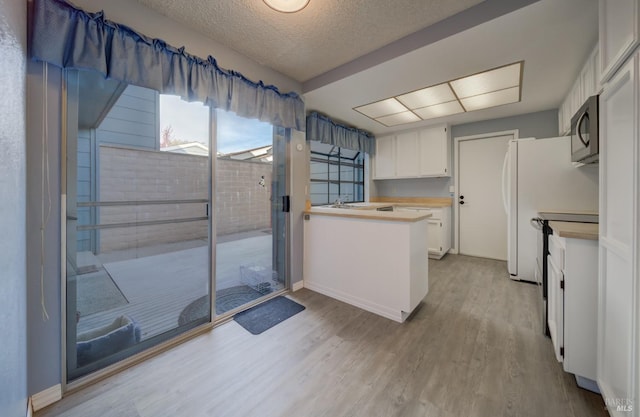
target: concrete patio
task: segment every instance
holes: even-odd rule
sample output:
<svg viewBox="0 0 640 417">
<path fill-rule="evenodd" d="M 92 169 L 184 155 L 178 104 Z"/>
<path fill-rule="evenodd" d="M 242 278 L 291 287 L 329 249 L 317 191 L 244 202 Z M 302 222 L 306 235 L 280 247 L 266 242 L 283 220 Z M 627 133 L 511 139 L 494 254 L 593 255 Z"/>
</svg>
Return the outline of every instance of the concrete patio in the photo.
<svg viewBox="0 0 640 417">
<path fill-rule="evenodd" d="M 92 304 L 100 301 L 101 294 L 83 293 L 83 288 L 90 288 L 78 284 L 77 302 L 88 310 L 99 310 L 85 315 L 81 310 L 77 329 L 79 333 L 110 323 L 116 317 L 125 314 L 137 321 L 142 331 L 142 341 L 178 327 L 178 318 L 185 307 L 195 300 L 207 294 L 209 289 L 208 270 L 207 241 L 196 240 L 116 252 L 92 257 L 88 254 L 78 255 L 79 261 L 95 264 L 95 268 L 83 267 L 93 272 L 76 277 L 78 282 L 100 274 L 102 280 L 111 280 L 122 296 L 112 308 Z M 216 247 L 216 268 L 215 275 L 217 291 L 245 284 L 241 274 L 241 268 L 251 267 L 262 270 L 271 270 L 272 258 L 272 237 L 269 230 L 263 230 L 219 237 Z M 273 290 L 282 289 L 283 285 L 273 281 Z"/>
</svg>

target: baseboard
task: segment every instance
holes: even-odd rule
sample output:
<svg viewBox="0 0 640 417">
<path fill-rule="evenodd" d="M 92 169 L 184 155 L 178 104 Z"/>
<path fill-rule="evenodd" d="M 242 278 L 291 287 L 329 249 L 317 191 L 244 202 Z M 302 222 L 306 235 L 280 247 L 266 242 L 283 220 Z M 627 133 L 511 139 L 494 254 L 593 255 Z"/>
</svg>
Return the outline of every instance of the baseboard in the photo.
<svg viewBox="0 0 640 417">
<path fill-rule="evenodd" d="M 48 406 L 58 401 L 62 398 L 62 388 L 61 384 L 58 384 L 33 395 L 30 400 L 33 411 L 35 412 Z"/>
<path fill-rule="evenodd" d="M 303 288 L 304 288 L 304 282 L 305 281 L 301 280 L 294 283 L 293 283 L 292 287 L 292 291 L 294 292 L 299 290 Z"/>
<path fill-rule="evenodd" d="M 312 291 L 317 292 L 330 297 L 362 309 L 397 322 L 401 323 L 407 318 L 408 314 L 404 312 L 366 300 L 360 298 L 343 292 L 314 283 L 308 282 L 305 287 Z"/>
<path fill-rule="evenodd" d="M 28 398 L 27 402 L 27 406 L 26 417 L 32 417 L 33 415 L 33 410 L 31 398 Z"/>
<path fill-rule="evenodd" d="M 458 254 L 458 250 L 453 248 L 452 248 L 450 249 L 449 249 L 448 253 L 453 254 Z"/>
</svg>

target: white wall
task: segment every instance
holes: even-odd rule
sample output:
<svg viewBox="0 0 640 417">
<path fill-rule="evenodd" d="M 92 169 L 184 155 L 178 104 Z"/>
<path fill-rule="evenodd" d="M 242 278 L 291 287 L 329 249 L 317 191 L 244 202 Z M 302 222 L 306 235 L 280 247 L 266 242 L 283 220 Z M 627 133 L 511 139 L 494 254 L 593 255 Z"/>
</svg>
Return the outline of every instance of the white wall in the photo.
<svg viewBox="0 0 640 417">
<path fill-rule="evenodd" d="M 26 70 L 26 3 L 20 0 L 3 0 L 0 4 L 0 83 L 3 89 L 3 98 L 0 102 L 0 141 L 2 148 L 0 155 L 0 315 L 0 332 L 2 339 L 0 358 L 0 415 L 8 417 L 25 416 L 27 402 L 26 274 L 26 232 L 25 228 L 26 192 L 26 149 L 25 118 L 26 88 L 25 78 Z"/>
</svg>

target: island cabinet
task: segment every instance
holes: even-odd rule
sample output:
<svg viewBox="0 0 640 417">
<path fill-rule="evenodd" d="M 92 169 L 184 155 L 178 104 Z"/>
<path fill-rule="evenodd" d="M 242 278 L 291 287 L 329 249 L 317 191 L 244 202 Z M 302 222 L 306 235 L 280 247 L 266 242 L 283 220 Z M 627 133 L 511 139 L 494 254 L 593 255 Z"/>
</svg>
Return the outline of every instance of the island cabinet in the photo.
<svg viewBox="0 0 640 417">
<path fill-rule="evenodd" d="M 428 291 L 428 257 L 426 256 L 428 235 L 428 214 L 420 213 L 385 212 L 313 208 L 306 212 L 304 224 L 304 287 L 398 322 L 403 322 L 425 297 Z"/>
<path fill-rule="evenodd" d="M 376 153 L 374 157 L 374 179 L 418 178 L 427 177 L 445 177 L 450 176 L 450 147 L 451 142 L 449 128 L 445 125 L 439 125 L 412 131 L 408 131 L 376 138 Z"/>
<path fill-rule="evenodd" d="M 597 352 L 598 281 L 598 239 L 563 238 L 556 228 L 553 233 L 549 238 L 548 273 L 548 326 L 557 360 L 562 363 L 565 371 L 574 374 L 579 386 L 594 391 L 599 391 L 596 384 Z M 560 225 L 564 222 L 556 222 Z"/>
</svg>

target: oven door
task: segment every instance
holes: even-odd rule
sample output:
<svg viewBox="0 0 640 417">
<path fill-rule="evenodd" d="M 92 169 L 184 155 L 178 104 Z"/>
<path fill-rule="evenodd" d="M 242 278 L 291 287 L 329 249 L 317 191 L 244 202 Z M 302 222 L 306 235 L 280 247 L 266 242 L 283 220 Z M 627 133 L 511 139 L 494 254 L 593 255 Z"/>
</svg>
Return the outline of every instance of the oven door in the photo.
<svg viewBox="0 0 640 417">
<path fill-rule="evenodd" d="M 544 220 L 535 217 L 532 221 L 532 225 L 538 230 L 537 237 L 537 242 L 536 263 L 534 275 L 535 280 L 538 286 L 538 302 L 536 306 L 541 322 L 543 334 L 547 334 L 547 302 L 544 290 L 544 273 L 546 266 L 545 257 L 545 239 L 547 238 L 544 232 Z"/>
</svg>

